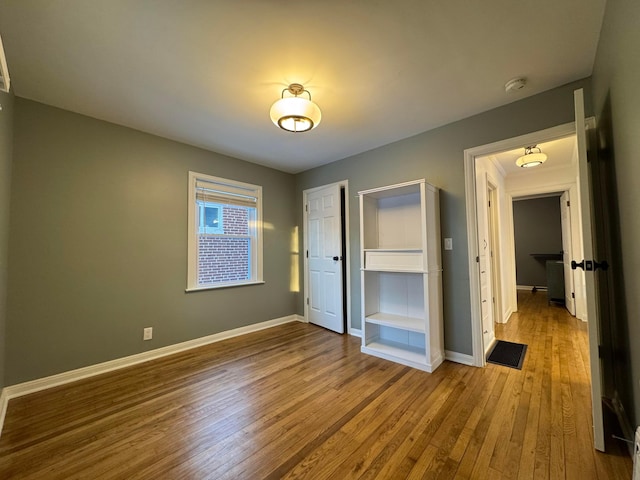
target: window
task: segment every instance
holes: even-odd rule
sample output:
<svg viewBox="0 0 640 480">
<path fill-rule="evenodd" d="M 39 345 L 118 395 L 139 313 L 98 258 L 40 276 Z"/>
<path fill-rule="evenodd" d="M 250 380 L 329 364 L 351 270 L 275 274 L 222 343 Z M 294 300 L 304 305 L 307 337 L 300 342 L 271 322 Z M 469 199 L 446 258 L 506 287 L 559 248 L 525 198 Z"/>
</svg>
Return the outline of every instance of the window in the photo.
<svg viewBox="0 0 640 480">
<path fill-rule="evenodd" d="M 189 177 L 188 283 L 187 290 L 197 290 L 262 282 L 262 254 L 261 187 L 216 177 L 190 172 Z"/>
</svg>

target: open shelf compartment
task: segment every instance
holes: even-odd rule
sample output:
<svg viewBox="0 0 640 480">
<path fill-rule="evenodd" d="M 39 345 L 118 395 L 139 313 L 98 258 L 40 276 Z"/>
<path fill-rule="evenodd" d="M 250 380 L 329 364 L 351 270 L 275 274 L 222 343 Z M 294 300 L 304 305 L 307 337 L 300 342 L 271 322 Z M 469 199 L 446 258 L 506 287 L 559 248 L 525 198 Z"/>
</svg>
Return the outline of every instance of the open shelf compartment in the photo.
<svg viewBox="0 0 640 480">
<path fill-rule="evenodd" d="M 425 322 L 424 318 L 416 318 L 379 312 L 365 317 L 365 323 L 374 324 L 403 329 L 405 330 L 424 333 L 425 331 Z"/>
</svg>

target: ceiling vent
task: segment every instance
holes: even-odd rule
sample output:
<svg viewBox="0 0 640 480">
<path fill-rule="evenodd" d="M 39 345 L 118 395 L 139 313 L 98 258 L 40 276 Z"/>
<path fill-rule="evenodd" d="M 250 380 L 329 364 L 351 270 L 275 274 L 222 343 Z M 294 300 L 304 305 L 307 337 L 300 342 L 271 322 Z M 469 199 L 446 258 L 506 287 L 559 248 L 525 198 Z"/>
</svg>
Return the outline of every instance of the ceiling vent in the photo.
<svg viewBox="0 0 640 480">
<path fill-rule="evenodd" d="M 10 78 L 3 46 L 1 36 L 0 39 L 0 91 L 9 92 L 10 88 Z"/>
</svg>

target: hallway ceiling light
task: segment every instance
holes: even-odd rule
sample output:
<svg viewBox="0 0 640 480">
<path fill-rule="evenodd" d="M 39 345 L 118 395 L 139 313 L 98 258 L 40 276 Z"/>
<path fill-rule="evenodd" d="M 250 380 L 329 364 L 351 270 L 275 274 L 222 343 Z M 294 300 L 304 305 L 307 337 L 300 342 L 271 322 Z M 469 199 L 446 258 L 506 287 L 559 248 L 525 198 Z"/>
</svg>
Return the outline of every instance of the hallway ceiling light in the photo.
<svg viewBox="0 0 640 480">
<path fill-rule="evenodd" d="M 283 89 L 280 99 L 273 104 L 270 111 L 270 116 L 273 123 L 284 130 L 296 133 L 309 131 L 317 126 L 321 120 L 321 112 L 318 106 L 311 101 L 311 93 L 300 84 L 294 83 L 287 88 Z M 310 96 L 308 100 L 299 96 L 305 92 Z M 293 96 L 285 97 L 285 92 L 289 92 Z"/>
<path fill-rule="evenodd" d="M 547 155 L 543 153 L 540 148 L 535 145 L 524 148 L 525 150 L 524 155 L 519 157 L 516 161 L 516 165 L 520 167 L 527 168 L 533 167 L 543 164 L 547 159 Z M 537 152 L 532 151 L 537 149 Z"/>
</svg>

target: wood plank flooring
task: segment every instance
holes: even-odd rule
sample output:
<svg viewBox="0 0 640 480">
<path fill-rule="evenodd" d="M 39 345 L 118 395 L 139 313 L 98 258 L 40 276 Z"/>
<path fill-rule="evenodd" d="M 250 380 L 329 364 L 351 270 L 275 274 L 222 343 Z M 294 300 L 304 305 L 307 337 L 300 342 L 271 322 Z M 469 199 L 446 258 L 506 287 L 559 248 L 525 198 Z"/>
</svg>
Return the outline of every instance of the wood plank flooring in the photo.
<svg viewBox="0 0 640 480">
<path fill-rule="evenodd" d="M 254 333 L 10 401 L 0 444 L 0 479 L 419 479 L 423 478 L 514 479 L 629 479 L 632 461 L 613 444 L 607 455 L 592 450 L 586 325 L 568 315 L 561 307 L 548 307 L 544 295 L 523 294 L 520 299 L 520 310 L 507 325 L 497 327 L 497 338 L 529 344 L 522 371 L 491 364 L 482 369 L 445 362 L 433 375 L 362 354 L 358 338 L 340 336 L 309 324 L 289 324 Z"/>
</svg>

